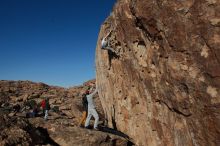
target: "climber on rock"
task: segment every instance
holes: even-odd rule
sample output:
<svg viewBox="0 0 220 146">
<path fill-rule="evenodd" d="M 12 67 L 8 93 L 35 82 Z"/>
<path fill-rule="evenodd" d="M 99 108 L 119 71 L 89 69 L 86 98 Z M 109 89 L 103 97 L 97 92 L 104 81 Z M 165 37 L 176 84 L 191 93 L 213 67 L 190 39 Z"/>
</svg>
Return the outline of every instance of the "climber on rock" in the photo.
<svg viewBox="0 0 220 146">
<path fill-rule="evenodd" d="M 88 106 L 87 95 L 89 95 L 89 90 L 86 91 L 86 92 L 82 94 L 82 101 L 83 109 L 82 118 L 80 120 L 79 125 L 80 127 L 84 127 L 85 123 L 88 113 Z"/>
<path fill-rule="evenodd" d="M 93 99 L 93 96 L 97 93 L 98 89 L 96 87 L 95 91 L 92 92 L 93 88 L 91 88 L 89 92 L 89 93 L 91 93 L 86 96 L 87 97 L 88 105 L 88 113 L 87 118 L 85 124 L 85 128 L 88 128 L 90 120 L 92 116 L 95 118 L 94 129 L 97 130 L 98 130 L 98 126 L 99 118 L 97 111 L 96 111 Z"/>
<path fill-rule="evenodd" d="M 110 47 L 108 37 L 112 31 L 110 31 L 106 36 L 102 38 L 101 45 L 101 49 L 106 50 L 111 50 L 109 51 L 114 52 L 113 48 Z"/>
</svg>

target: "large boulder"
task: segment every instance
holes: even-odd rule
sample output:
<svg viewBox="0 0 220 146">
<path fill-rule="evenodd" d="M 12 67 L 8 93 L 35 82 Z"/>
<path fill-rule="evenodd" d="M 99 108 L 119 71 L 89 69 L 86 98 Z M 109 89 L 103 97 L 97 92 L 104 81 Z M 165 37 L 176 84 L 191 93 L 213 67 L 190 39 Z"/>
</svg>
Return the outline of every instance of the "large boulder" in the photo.
<svg viewBox="0 0 220 146">
<path fill-rule="evenodd" d="M 195 146 L 220 145 L 220 1 L 216 0 L 118 0 L 111 14 L 102 25 L 98 39 L 96 53 L 97 81 L 99 89 L 99 94 L 109 126 L 119 130 L 129 135 L 137 145 L 142 146 L 187 146 L 193 145 Z M 111 29 L 112 31 L 108 38 L 110 45 L 115 51 L 113 52 L 101 49 L 101 40 Z"/>
</svg>

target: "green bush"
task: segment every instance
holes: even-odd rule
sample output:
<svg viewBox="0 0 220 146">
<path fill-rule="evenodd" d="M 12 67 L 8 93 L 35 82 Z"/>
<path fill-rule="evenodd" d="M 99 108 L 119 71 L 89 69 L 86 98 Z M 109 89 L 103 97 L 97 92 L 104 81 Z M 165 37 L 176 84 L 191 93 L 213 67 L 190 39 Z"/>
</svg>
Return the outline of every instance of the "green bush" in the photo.
<svg viewBox="0 0 220 146">
<path fill-rule="evenodd" d="M 51 109 L 55 112 L 59 112 L 59 106 L 55 106 Z"/>
<path fill-rule="evenodd" d="M 28 102 L 27 100 L 26 106 L 29 106 L 30 108 L 34 108 L 37 104 L 35 100 L 29 100 Z"/>
</svg>

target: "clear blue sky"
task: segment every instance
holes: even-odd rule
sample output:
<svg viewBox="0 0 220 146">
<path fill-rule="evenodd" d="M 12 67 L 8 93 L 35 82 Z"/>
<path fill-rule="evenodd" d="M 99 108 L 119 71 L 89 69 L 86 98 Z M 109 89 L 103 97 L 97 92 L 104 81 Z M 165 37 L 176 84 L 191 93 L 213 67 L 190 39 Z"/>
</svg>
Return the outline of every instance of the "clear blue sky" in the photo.
<svg viewBox="0 0 220 146">
<path fill-rule="evenodd" d="M 99 30 L 101 25 L 112 10 L 115 0 L 36 0 L 0 0 L 0 80 L 29 80 L 37 82 L 43 82 L 52 85 L 56 85 L 66 87 L 78 85 L 90 79 L 95 78 L 95 51 Z"/>
</svg>

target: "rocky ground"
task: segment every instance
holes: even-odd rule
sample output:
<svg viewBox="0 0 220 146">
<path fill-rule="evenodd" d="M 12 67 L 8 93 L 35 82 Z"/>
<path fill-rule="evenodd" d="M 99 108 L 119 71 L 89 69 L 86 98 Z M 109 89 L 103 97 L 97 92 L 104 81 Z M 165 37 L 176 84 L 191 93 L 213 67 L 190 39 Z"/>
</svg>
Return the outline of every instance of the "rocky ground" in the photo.
<svg viewBox="0 0 220 146">
<path fill-rule="evenodd" d="M 84 85 L 76 87 L 66 89 L 58 87 L 51 86 L 41 83 L 35 83 L 27 81 L 0 81 L 0 128 L 0 145 L 6 146 L 15 145 L 48 145 L 75 146 L 114 146 L 129 145 L 129 143 L 126 139 L 116 135 L 100 131 L 96 131 L 91 129 L 80 128 L 78 125 L 79 120 L 81 116 L 82 112 L 81 95 L 87 90 L 89 85 L 95 81 L 93 80 L 85 83 Z M 32 110 L 28 109 L 35 104 L 39 104 L 44 97 L 49 97 L 50 101 L 51 109 L 49 113 L 49 118 L 46 122 L 42 117 L 26 118 L 26 113 Z M 104 117 L 103 110 L 99 98 L 96 97 L 95 100 L 100 117 L 100 125 L 103 125 Z M 21 105 L 21 109 L 16 113 L 16 106 Z M 26 109 L 22 109 L 22 108 L 26 107 Z"/>
</svg>

